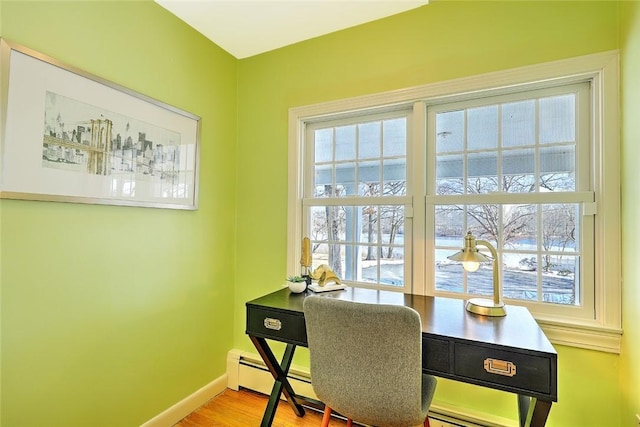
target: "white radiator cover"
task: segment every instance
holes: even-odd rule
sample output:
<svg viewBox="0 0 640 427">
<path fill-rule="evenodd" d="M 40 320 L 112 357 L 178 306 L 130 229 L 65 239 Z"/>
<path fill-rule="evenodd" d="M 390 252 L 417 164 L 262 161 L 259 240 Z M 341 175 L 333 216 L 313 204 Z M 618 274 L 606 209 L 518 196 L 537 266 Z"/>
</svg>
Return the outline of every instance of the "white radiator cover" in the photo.
<svg viewBox="0 0 640 427">
<path fill-rule="evenodd" d="M 238 391 L 240 387 L 270 395 L 273 384 L 273 378 L 260 357 L 252 353 L 234 349 L 229 351 L 227 359 L 227 368 L 228 388 Z M 430 423 L 432 427 L 518 427 L 517 421 L 494 416 L 490 414 L 467 411 L 461 411 L 459 408 L 434 401 L 431 406 L 430 415 Z M 308 369 L 292 365 L 289 371 L 289 380 L 295 391 L 301 395 L 316 398 L 312 388 Z"/>
</svg>

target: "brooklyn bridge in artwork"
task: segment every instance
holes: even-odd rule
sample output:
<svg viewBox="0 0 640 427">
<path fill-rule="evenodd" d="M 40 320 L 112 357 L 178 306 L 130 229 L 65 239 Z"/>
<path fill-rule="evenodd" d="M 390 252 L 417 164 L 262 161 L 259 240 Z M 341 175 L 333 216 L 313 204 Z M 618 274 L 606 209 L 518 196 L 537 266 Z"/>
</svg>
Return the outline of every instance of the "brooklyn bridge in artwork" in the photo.
<svg viewBox="0 0 640 427">
<path fill-rule="evenodd" d="M 110 112 L 52 92 L 47 92 L 46 97 L 42 153 L 42 167 L 95 175 L 129 176 L 128 180 L 140 180 L 163 181 L 171 183 L 179 179 L 183 169 L 181 159 L 180 134 L 116 113 Z"/>
</svg>

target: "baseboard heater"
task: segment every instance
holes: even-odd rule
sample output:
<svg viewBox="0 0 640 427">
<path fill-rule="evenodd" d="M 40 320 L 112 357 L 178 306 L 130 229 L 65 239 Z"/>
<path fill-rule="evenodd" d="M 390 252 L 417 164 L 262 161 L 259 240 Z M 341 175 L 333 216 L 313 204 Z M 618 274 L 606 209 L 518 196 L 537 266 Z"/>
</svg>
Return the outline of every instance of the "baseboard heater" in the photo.
<svg viewBox="0 0 640 427">
<path fill-rule="evenodd" d="M 261 358 L 255 354 L 238 350 L 232 350 L 228 353 L 227 364 L 228 387 L 234 390 L 244 388 L 268 395 L 271 391 L 273 384 L 273 378 Z M 459 408 L 434 402 L 430 408 L 431 427 L 514 427 L 518 425 L 516 421 L 502 418 L 487 414 L 481 413 L 461 412 Z M 311 380 L 308 369 L 292 365 L 288 374 L 289 380 L 296 393 L 316 399 L 311 384 Z"/>
</svg>

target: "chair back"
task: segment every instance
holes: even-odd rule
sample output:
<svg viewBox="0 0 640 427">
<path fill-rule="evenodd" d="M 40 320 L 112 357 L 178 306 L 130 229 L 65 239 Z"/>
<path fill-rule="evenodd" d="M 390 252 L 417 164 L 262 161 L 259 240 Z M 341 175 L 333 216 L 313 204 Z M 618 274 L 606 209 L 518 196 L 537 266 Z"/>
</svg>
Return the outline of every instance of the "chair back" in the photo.
<svg viewBox="0 0 640 427">
<path fill-rule="evenodd" d="M 361 303 L 340 300 L 326 296 L 307 296 L 303 302 L 310 356 L 310 369 L 313 388 L 319 399 L 339 413 L 358 422 L 379 426 L 409 426 L 421 424 L 427 415 L 428 407 L 423 409 L 422 386 L 422 371 L 421 322 L 419 314 L 409 307 L 392 305 Z"/>
</svg>

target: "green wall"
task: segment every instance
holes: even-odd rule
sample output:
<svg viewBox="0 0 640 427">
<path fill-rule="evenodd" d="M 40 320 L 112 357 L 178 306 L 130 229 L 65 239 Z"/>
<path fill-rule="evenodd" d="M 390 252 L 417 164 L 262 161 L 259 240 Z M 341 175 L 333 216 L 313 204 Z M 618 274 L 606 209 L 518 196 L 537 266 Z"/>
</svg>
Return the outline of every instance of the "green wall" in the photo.
<svg viewBox="0 0 640 427">
<path fill-rule="evenodd" d="M 199 211 L 189 211 L 7 200 L 0 201 L 1 261 L 2 426 L 138 426 L 226 372 L 226 352 L 234 345 L 229 320 L 233 315 L 236 187 L 234 182 L 235 168 L 237 60 L 151 1 L 83 2 L 61 2 L 1 1 L 1 36 L 74 66 L 202 117 Z"/>
<path fill-rule="evenodd" d="M 622 2 L 620 8 L 621 25 L 620 40 L 622 56 L 621 67 L 622 97 L 622 126 L 621 130 L 622 150 L 622 232 L 623 244 L 622 249 L 623 255 L 623 331 L 620 380 L 623 425 L 634 426 L 633 415 L 640 413 L 640 338 L 640 265 L 638 261 L 636 237 L 640 231 L 640 182 L 637 176 L 637 160 L 640 156 L 640 129 L 637 124 L 640 113 L 640 44 L 640 2 Z"/>
<path fill-rule="evenodd" d="M 292 107 L 397 89 L 618 48 L 618 4 L 613 2 L 488 2 L 433 1 L 428 5 L 412 11 L 242 60 L 239 67 L 238 156 L 238 185 L 236 302 L 234 343 L 236 347 L 255 352 L 244 334 L 244 302 L 261 294 L 277 289 L 287 274 L 286 268 L 287 198 L 287 112 Z M 622 356 L 559 346 L 559 402 L 553 406 L 548 423 L 549 427 L 629 425 L 631 418 L 625 414 L 624 424 L 620 415 L 620 367 Z M 441 380 L 436 393 L 436 401 L 516 420 L 516 399 L 514 395 Z M 301 349 L 295 362 L 301 365 L 308 363 L 306 350 Z"/>
<path fill-rule="evenodd" d="M 633 159 L 640 154 L 640 133 L 633 125 L 640 111 L 637 76 L 640 72 L 640 8 L 636 2 L 468 2 L 437 0 L 426 6 L 406 13 L 238 61 L 151 1 L 40 2 L 0 0 L 0 35 L 82 69 L 191 112 L 202 117 L 200 209 L 196 212 L 6 200 L 0 200 L 0 231 L 1 425 L 5 427 L 54 425 L 77 426 L 132 426 L 141 424 L 225 372 L 226 351 L 233 347 L 254 351 L 244 332 L 244 302 L 279 287 L 286 274 L 287 132 L 288 108 L 384 91 L 619 48 L 622 52 L 623 142 L 623 237 L 638 234 L 640 213 Z M 635 308 L 640 301 L 640 268 L 633 258 L 623 264 L 624 330 L 621 356 L 559 346 L 559 402 L 552 408 L 548 426 L 634 426 L 633 414 L 640 411 L 640 316 Z M 435 398 L 440 402 L 515 420 L 515 396 L 441 380 Z M 624 254 L 635 248 L 634 240 L 624 237 Z M 307 355 L 302 348 L 296 363 L 305 364 Z"/>
</svg>

